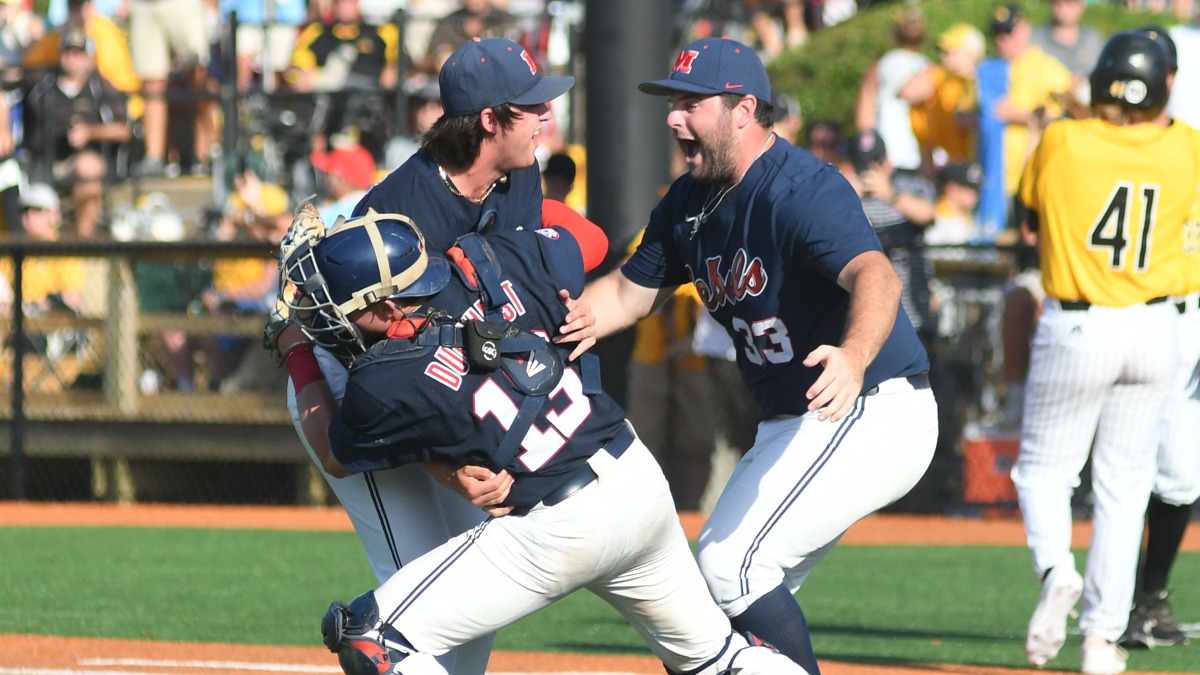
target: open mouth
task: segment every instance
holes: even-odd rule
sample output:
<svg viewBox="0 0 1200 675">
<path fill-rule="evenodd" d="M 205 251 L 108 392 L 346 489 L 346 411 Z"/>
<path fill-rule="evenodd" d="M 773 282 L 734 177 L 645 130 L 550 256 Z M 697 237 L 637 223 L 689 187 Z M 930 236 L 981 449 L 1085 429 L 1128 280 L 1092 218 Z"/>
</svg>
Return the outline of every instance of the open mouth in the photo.
<svg viewBox="0 0 1200 675">
<path fill-rule="evenodd" d="M 676 138 L 677 142 L 686 159 L 690 161 L 694 159 L 699 155 L 700 147 L 698 143 L 693 139 Z"/>
</svg>

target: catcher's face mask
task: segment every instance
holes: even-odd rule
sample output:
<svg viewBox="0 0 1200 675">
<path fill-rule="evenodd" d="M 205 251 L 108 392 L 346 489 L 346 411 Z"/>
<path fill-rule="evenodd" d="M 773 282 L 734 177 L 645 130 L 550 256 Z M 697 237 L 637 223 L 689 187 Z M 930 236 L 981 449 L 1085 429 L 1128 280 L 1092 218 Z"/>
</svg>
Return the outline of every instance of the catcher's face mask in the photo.
<svg viewBox="0 0 1200 675">
<path fill-rule="evenodd" d="M 351 315 L 377 302 L 393 298 L 409 298 L 433 295 L 445 287 L 451 273 L 444 256 L 427 254 L 423 237 L 409 217 L 395 214 L 378 214 L 370 209 L 365 216 L 350 220 L 340 220 L 322 236 L 301 242 L 284 261 L 282 281 L 294 284 L 295 293 L 283 294 L 297 324 L 309 339 L 343 359 L 350 359 L 365 352 L 367 346 L 361 332 L 351 319 Z"/>
</svg>

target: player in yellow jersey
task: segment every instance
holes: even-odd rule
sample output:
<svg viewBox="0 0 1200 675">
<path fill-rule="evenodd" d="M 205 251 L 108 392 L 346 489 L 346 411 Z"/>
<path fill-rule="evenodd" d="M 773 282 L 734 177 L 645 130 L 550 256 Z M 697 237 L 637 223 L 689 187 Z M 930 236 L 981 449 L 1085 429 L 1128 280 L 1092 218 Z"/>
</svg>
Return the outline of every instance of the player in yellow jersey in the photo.
<svg viewBox="0 0 1200 675">
<path fill-rule="evenodd" d="M 1180 351 L 1174 390 L 1160 415 L 1161 425 L 1155 482 L 1147 509 L 1146 539 L 1134 602 L 1127 629 L 1120 642 L 1125 647 L 1160 647 L 1187 643 L 1187 636 L 1176 621 L 1167 599 L 1169 577 L 1190 519 L 1190 513 L 1200 495 L 1200 374 L 1197 368 L 1200 357 L 1200 195 L 1198 191 L 1191 216 L 1185 225 L 1179 287 L 1172 299 L 1180 315 L 1176 336 Z M 1168 82 L 1172 86 L 1178 63 L 1178 52 L 1166 29 L 1150 25 L 1140 30 L 1154 39 L 1164 49 L 1168 59 Z M 1164 110 L 1156 121 L 1161 126 L 1185 126 L 1184 121 L 1174 120 Z M 1200 132 L 1193 131 L 1193 138 L 1200 144 Z"/>
<path fill-rule="evenodd" d="M 1083 636 L 1082 671 L 1090 675 L 1115 675 L 1125 670 L 1127 654 L 1115 644 L 1125 630 L 1133 597 L 1142 524 L 1153 481 L 1160 411 L 1172 387 L 1179 348 L 1174 334 L 1179 316 L 1167 297 L 1176 291 L 1185 222 L 1193 205 L 1200 162 L 1193 148 L 1190 128 L 1153 124 L 1168 100 L 1167 57 L 1154 40 L 1139 32 L 1123 32 L 1107 41 L 1090 79 L 1094 119 L 1057 121 L 1048 126 L 1025 168 L 1018 195 L 1039 245 L 1046 298 L 1034 339 L 1018 458 L 1013 472 L 1034 566 L 1044 585 L 1026 637 L 1027 659 L 1039 667 L 1055 656 L 1065 643 L 1067 618 L 1082 595 L 1079 626 Z M 1083 578 L 1077 573 L 1071 549 L 1071 497 L 1090 452 L 1095 503 L 1092 541 Z"/>
</svg>

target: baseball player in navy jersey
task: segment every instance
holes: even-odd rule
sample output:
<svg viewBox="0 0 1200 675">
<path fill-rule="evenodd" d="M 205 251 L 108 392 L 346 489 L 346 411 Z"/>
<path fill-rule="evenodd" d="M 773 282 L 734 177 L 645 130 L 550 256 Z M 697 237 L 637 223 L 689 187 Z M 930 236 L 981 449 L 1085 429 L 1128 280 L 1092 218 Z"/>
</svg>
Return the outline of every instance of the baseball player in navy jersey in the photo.
<svg viewBox="0 0 1200 675">
<path fill-rule="evenodd" d="M 672 673 L 804 673 L 800 667 L 765 646 L 751 646 L 710 599 L 680 526 L 665 477 L 614 401 L 600 390 L 595 359 L 566 362 L 566 349 L 548 343 L 548 336 L 567 314 L 558 291 L 582 291 L 585 258 L 602 257 L 608 245 L 605 237 L 577 238 L 566 228 L 465 236 L 444 256 L 427 252 L 417 226 L 404 215 L 369 213 L 341 224 L 322 238 L 299 245 L 285 261 L 285 274 L 300 292 L 289 303 L 306 337 L 336 353 L 354 357 L 340 412 L 329 427 L 332 453 L 320 459 L 331 472 L 363 472 L 416 464 L 435 474 L 448 465 L 475 465 L 516 478 L 500 506 L 513 511 L 505 517 L 491 518 L 402 567 L 386 583 L 346 604 L 335 602 L 322 620 L 323 639 L 348 675 L 446 673 L 434 657 L 460 644 L 492 632 L 582 587 L 594 591 L 629 619 Z M 304 383 L 320 377 L 310 344 L 282 343 L 292 378 Z"/>
<path fill-rule="evenodd" d="M 1069 614 L 1080 597 L 1081 669 L 1089 675 L 1115 675 L 1125 670 L 1127 654 L 1115 644 L 1126 629 L 1133 599 L 1142 524 L 1153 481 L 1161 418 L 1178 366 L 1177 311 L 1167 298 L 1179 288 L 1184 227 L 1194 203 L 1200 167 L 1191 128 L 1153 124 L 1167 101 L 1167 60 L 1164 51 L 1148 36 L 1130 31 L 1114 34 L 1106 43 L 1090 78 L 1093 119 L 1058 120 L 1047 126 L 1024 169 L 1018 196 L 1028 213 L 1027 225 L 1037 236 L 1045 298 L 1032 345 L 1019 455 L 1012 471 L 1035 571 L 1043 586 L 1028 626 L 1025 644 L 1027 660 L 1040 667 L 1056 656 L 1064 645 Z M 1071 546 L 1071 495 L 1089 458 L 1095 506 L 1092 519 L 1093 533 L 1083 577 L 1077 572 Z"/>
<path fill-rule="evenodd" d="M 461 235 L 485 226 L 496 231 L 540 228 L 543 214 L 540 175 L 533 154 L 539 129 L 549 116 L 550 101 L 570 89 L 574 78 L 542 76 L 527 53 L 511 40 L 487 39 L 466 42 L 447 63 L 438 79 L 446 111 L 423 140 L 421 149 L 367 194 L 357 210 L 364 214 L 369 207 L 386 212 L 402 208 L 424 224 L 425 235 L 435 250 L 446 250 Z M 511 476 L 470 466 L 458 467 L 452 481 L 434 481 L 427 473 L 411 466 L 341 477 L 322 472 L 356 529 L 376 578 L 382 583 L 397 569 L 450 538 L 478 524 L 486 515 L 482 509 L 511 485 Z M 326 428 L 343 390 L 347 371 L 344 362 L 318 347 L 316 354 L 325 378 L 318 387 L 327 393 L 315 404 L 298 405 L 294 382 L 288 385 L 287 404 L 302 442 L 314 460 L 327 445 Z M 490 651 L 490 635 L 439 657 L 445 668 L 458 675 L 483 675 Z M 298 218 L 285 242 L 291 247 L 325 225 L 311 215 Z M 287 322 L 268 324 L 267 349 L 274 349 L 278 332 Z M 575 216 L 552 205 L 550 220 L 560 223 Z M 585 221 L 575 222 L 581 227 L 599 230 Z M 449 479 L 452 467 L 439 474 Z"/>
<path fill-rule="evenodd" d="M 640 85 L 643 92 L 667 96 L 670 108 L 667 120 L 691 170 L 676 181 L 652 213 L 641 245 L 621 268 L 589 285 L 580 300 L 593 308 L 595 317 L 569 316 L 558 341 L 580 341 L 573 355 L 649 313 L 660 299 L 680 284 L 694 283 L 708 310 L 735 342 L 740 373 L 758 402 L 760 420 L 755 444 L 738 464 L 698 540 L 698 560 L 712 595 L 737 630 L 753 633 L 813 673 L 818 671 L 803 614 L 792 595 L 852 523 L 903 496 L 917 483 L 931 461 L 937 436 L 937 407 L 927 382 L 928 358 L 899 302 L 901 286 L 852 189 L 837 169 L 772 134 L 771 92 L 765 70 L 753 50 L 733 40 L 708 38 L 690 43 L 679 56 L 669 78 Z"/>
</svg>

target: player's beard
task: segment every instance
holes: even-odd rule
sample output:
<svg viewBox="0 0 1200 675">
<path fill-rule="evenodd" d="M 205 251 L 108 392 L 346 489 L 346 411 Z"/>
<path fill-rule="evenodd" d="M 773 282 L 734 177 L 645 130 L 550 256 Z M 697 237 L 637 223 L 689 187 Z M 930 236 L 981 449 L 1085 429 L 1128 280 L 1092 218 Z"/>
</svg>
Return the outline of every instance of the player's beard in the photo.
<svg viewBox="0 0 1200 675">
<path fill-rule="evenodd" d="M 736 154 L 734 150 L 734 139 L 732 130 L 728 124 L 721 124 L 712 132 L 711 136 L 704 138 L 696 137 L 693 141 L 697 146 L 696 151 L 704 160 L 690 171 L 695 180 L 705 183 L 728 184 L 736 181 Z"/>
</svg>

